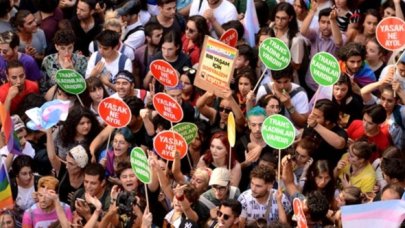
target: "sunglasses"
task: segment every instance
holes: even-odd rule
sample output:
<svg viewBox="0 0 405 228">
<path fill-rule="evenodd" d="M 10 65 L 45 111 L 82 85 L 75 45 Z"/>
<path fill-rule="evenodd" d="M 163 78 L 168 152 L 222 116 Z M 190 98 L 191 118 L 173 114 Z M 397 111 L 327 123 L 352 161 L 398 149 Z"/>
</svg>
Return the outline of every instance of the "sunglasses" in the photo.
<svg viewBox="0 0 405 228">
<path fill-rule="evenodd" d="M 231 216 L 224 213 L 219 210 L 217 212 L 217 216 L 218 218 L 223 217 L 223 218 L 226 222 L 230 217 Z"/>
<path fill-rule="evenodd" d="M 219 112 L 224 112 L 228 114 L 233 110 L 222 107 L 219 107 Z"/>
</svg>

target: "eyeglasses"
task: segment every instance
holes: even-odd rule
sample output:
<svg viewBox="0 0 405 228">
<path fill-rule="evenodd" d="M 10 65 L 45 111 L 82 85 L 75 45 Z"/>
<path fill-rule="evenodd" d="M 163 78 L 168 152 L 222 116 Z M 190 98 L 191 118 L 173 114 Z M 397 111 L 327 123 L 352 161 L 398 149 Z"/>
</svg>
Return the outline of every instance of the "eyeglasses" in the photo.
<svg viewBox="0 0 405 228">
<path fill-rule="evenodd" d="M 197 32 L 195 31 L 197 30 L 191 29 L 188 27 L 186 27 L 186 31 L 187 31 L 192 34 L 193 33 Z"/>
<path fill-rule="evenodd" d="M 218 218 L 223 217 L 223 218 L 226 222 L 231 216 L 224 213 L 219 210 L 217 212 L 217 216 Z"/>
<path fill-rule="evenodd" d="M 219 107 L 219 112 L 224 112 L 228 114 L 233 110 L 227 108 L 221 107 Z"/>
<path fill-rule="evenodd" d="M 228 187 L 216 185 L 213 185 L 212 188 L 218 191 L 222 192 L 226 191 L 226 188 Z"/>
</svg>

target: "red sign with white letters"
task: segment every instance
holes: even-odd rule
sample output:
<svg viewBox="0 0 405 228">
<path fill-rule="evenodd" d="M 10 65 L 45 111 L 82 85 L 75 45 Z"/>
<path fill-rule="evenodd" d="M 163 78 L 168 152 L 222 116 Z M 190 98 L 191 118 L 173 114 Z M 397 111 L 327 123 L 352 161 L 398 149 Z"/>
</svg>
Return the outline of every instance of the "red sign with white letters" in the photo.
<svg viewBox="0 0 405 228">
<path fill-rule="evenodd" d="M 376 37 L 381 46 L 388 50 L 393 51 L 404 48 L 405 42 L 405 21 L 397 17 L 388 17 L 381 20 L 381 22 L 377 25 L 376 32 Z"/>
<path fill-rule="evenodd" d="M 163 60 L 154 60 L 150 65 L 150 69 L 152 74 L 159 82 L 165 86 L 172 87 L 176 87 L 179 82 L 179 77 L 177 71 L 167 62 Z"/>
<path fill-rule="evenodd" d="M 236 30 L 236 29 L 231 28 L 224 32 L 220 38 L 220 41 L 232 47 L 236 47 L 236 46 L 238 39 L 238 34 Z"/>
<path fill-rule="evenodd" d="M 117 128 L 121 128 L 127 126 L 131 120 L 132 114 L 127 104 L 123 101 L 115 98 L 109 97 L 107 97 L 101 101 L 98 107 L 98 113 L 105 123 L 112 127 Z"/>
<path fill-rule="evenodd" d="M 171 161 L 175 160 L 174 159 L 174 151 L 178 151 L 180 155 L 180 158 L 183 158 L 186 154 L 188 150 L 188 146 L 186 140 L 178 133 L 174 131 L 160 131 L 155 137 L 153 143 L 153 147 L 158 155 L 162 158 Z"/>
<path fill-rule="evenodd" d="M 178 102 L 175 99 L 168 95 L 164 93 L 158 93 L 154 95 L 153 100 L 153 105 L 158 113 L 164 118 L 169 121 L 172 122 L 176 122 L 174 123 L 180 122 L 183 118 L 183 112 L 182 108 Z"/>
</svg>

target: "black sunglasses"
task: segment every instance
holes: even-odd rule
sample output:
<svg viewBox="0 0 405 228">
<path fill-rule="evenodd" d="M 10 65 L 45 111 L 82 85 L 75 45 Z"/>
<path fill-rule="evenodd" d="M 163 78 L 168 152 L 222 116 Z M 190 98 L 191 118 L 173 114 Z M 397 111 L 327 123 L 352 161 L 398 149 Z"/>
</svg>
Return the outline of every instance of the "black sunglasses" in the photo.
<svg viewBox="0 0 405 228">
<path fill-rule="evenodd" d="M 223 218 L 226 222 L 230 217 L 231 216 L 224 213 L 222 213 L 219 209 L 217 212 L 217 216 L 218 218 L 223 217 Z"/>
<path fill-rule="evenodd" d="M 219 107 L 219 112 L 224 112 L 228 114 L 233 110 L 222 107 Z"/>
</svg>

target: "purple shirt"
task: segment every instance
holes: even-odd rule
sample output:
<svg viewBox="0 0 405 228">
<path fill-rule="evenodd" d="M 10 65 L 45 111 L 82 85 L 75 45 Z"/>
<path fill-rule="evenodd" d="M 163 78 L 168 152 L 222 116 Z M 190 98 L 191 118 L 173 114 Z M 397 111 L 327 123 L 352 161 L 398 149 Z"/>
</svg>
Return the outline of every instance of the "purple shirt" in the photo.
<svg viewBox="0 0 405 228">
<path fill-rule="evenodd" d="M 24 68 L 26 75 L 26 79 L 33 81 L 37 81 L 42 78 L 42 75 L 40 70 L 35 60 L 32 56 L 22 53 L 18 52 L 19 58 L 17 59 L 21 62 Z M 0 56 L 0 79 L 3 85 L 7 80 L 6 73 L 7 66 L 7 62 L 4 58 Z"/>
</svg>

